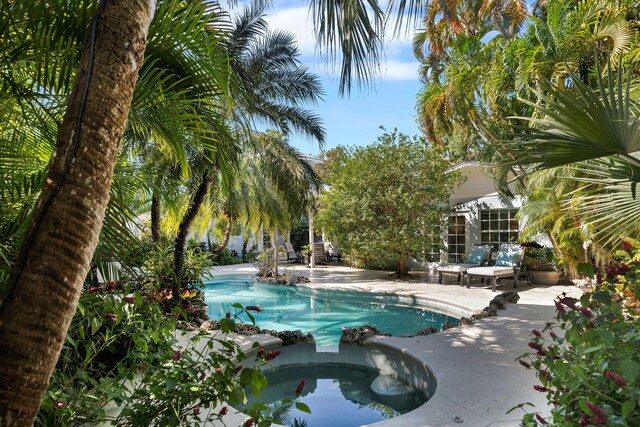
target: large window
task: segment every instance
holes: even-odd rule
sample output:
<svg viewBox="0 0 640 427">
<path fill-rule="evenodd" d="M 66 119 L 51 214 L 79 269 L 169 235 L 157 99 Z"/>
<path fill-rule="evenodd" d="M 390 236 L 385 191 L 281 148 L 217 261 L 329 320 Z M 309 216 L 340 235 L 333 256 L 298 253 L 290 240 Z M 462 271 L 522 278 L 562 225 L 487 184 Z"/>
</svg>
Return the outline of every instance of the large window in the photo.
<svg viewBox="0 0 640 427">
<path fill-rule="evenodd" d="M 514 218 L 518 209 L 496 209 L 494 210 L 482 210 L 480 213 L 480 220 L 481 244 L 491 244 L 496 250 L 501 243 L 512 243 L 517 242 L 519 235 L 519 231 L 518 220 Z"/>
<path fill-rule="evenodd" d="M 427 243 L 423 251 L 418 254 L 419 258 L 423 261 L 432 262 L 441 262 L 441 250 L 443 246 L 443 242 L 441 234 L 442 227 L 441 225 L 437 225 L 426 234 L 425 239 Z"/>
<path fill-rule="evenodd" d="M 448 219 L 448 229 L 447 242 L 448 262 L 454 263 L 460 261 L 463 257 L 466 251 L 465 215 L 451 215 Z"/>
</svg>

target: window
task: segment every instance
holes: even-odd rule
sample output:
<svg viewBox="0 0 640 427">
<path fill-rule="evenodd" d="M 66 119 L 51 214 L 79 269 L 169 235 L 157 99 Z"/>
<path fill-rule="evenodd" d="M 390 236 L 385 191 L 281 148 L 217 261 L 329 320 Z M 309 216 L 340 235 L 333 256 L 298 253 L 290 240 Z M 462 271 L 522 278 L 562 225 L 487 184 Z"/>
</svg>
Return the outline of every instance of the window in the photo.
<svg viewBox="0 0 640 427">
<path fill-rule="evenodd" d="M 233 226 L 230 236 L 242 236 L 243 234 L 243 228 L 241 224 L 237 224 Z"/>
<path fill-rule="evenodd" d="M 480 220 L 481 244 L 491 244 L 496 250 L 501 243 L 512 243 L 517 241 L 519 236 L 519 227 L 518 220 L 514 218 L 519 209 L 497 209 L 495 210 L 482 210 L 480 213 Z"/>
<path fill-rule="evenodd" d="M 437 225 L 429 232 L 427 232 L 425 236 L 427 243 L 423 251 L 419 253 L 419 257 L 424 261 L 431 262 L 441 262 L 441 250 L 443 243 L 441 233 L 442 225 Z"/>
<path fill-rule="evenodd" d="M 447 242 L 448 262 L 454 263 L 459 261 L 464 255 L 466 251 L 465 215 L 451 215 L 448 219 L 448 229 Z"/>
</svg>

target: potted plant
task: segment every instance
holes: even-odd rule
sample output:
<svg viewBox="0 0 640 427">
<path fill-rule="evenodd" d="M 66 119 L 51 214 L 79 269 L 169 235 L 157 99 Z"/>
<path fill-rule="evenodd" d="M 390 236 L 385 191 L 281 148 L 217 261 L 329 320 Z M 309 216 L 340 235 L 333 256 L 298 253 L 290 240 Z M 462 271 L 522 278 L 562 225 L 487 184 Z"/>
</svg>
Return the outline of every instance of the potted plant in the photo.
<svg viewBox="0 0 640 427">
<path fill-rule="evenodd" d="M 545 248 L 539 249 L 529 249 L 526 254 L 525 261 L 530 280 L 535 284 L 548 286 L 555 285 L 558 283 L 561 273 L 556 264 L 554 255 L 551 249 Z"/>
<path fill-rule="evenodd" d="M 303 256 L 304 260 L 304 263 L 307 267 L 310 263 L 311 259 L 312 247 L 311 243 L 306 245 L 301 248 L 301 252 Z"/>
</svg>

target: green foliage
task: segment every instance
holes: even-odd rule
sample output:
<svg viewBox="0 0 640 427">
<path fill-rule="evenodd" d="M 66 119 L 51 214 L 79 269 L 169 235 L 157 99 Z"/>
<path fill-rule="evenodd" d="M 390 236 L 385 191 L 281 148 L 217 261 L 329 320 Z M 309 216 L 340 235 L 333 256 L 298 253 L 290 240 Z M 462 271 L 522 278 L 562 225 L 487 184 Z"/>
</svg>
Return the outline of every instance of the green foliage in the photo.
<svg viewBox="0 0 640 427">
<path fill-rule="evenodd" d="M 171 285 L 175 279 L 173 272 L 173 246 L 169 244 L 160 244 L 155 245 L 153 250 L 148 253 L 144 262 L 143 269 L 140 277 L 135 279 L 136 282 L 141 283 L 142 289 L 148 292 L 152 292 L 164 288 L 171 288 Z M 202 279 L 205 268 L 210 267 L 214 265 L 211 259 L 210 254 L 199 247 L 187 247 L 185 250 L 184 271 L 182 289 L 187 290 L 196 289 L 200 289 L 203 284 Z"/>
<path fill-rule="evenodd" d="M 75 426 L 105 422 L 118 426 L 156 425 L 161 426 L 200 425 L 217 420 L 224 420 L 223 403 L 240 404 L 246 400 L 246 389 L 258 394 L 267 384 L 259 368 L 266 360 L 258 360 L 255 367 L 243 367 L 239 365 L 247 356 L 237 345 L 217 336 L 201 332 L 187 335 L 187 347 L 179 347 L 176 338 L 176 318 L 180 317 L 179 310 L 167 315 L 155 295 L 112 293 L 102 288 L 95 288 L 81 296 L 78 310 L 65 341 L 62 353 L 41 407 L 36 424 L 46 426 Z M 270 425 L 271 421 L 262 417 L 257 407 L 251 407 L 246 410 L 258 425 Z M 236 322 L 231 317 L 222 319 L 223 334 L 233 330 Z M 245 312 L 253 320 L 249 310 L 260 310 L 256 307 L 244 307 L 237 305 L 236 317 Z"/>
<path fill-rule="evenodd" d="M 631 245 L 624 241 L 625 250 L 617 251 L 618 263 L 606 268 L 607 278 L 591 292 L 587 292 L 578 300 L 562 294 L 555 302 L 557 322 L 548 324 L 543 331 L 532 331 L 533 338 L 529 345 L 536 353 L 527 353 L 520 357 L 520 363 L 530 369 L 535 369 L 541 385 L 534 385 L 535 389 L 546 394 L 552 409 L 550 419 L 546 420 L 536 413 L 527 414 L 524 419 L 525 425 L 550 424 L 559 426 L 592 425 L 629 426 L 640 424 L 640 408 L 637 403 L 640 398 L 640 318 L 637 311 L 640 306 L 640 289 L 637 285 L 640 277 L 640 251 L 633 253 Z"/>
<path fill-rule="evenodd" d="M 331 160 L 333 169 L 324 173 L 331 175 L 330 188 L 321 194 L 322 206 L 317 216 L 317 226 L 322 227 L 339 242 L 348 262 L 355 265 L 380 267 L 395 266 L 401 274 L 405 274 L 408 258 L 432 244 L 431 233 L 441 223 L 449 209 L 449 197 L 455 185 L 461 182 L 460 174 L 447 171 L 449 163 L 423 140 L 409 137 L 395 131 L 381 135 L 375 143 L 367 147 L 345 148 L 335 152 L 338 157 Z"/>
<path fill-rule="evenodd" d="M 527 269 L 531 271 L 556 271 L 557 267 L 553 251 L 547 248 L 535 249 L 537 248 L 532 248 L 526 250 L 524 263 Z"/>
<path fill-rule="evenodd" d="M 235 256 L 233 252 L 226 247 L 221 253 L 216 256 L 212 258 L 212 263 L 215 265 L 230 265 L 237 264 L 245 262 L 242 257 Z"/>
</svg>

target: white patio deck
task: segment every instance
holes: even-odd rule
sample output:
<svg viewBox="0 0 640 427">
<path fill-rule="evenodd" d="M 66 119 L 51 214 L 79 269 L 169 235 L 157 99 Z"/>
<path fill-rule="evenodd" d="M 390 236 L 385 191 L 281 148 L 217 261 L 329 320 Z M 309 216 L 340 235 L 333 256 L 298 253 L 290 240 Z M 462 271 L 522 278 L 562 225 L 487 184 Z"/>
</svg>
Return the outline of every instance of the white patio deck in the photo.
<svg viewBox="0 0 640 427">
<path fill-rule="evenodd" d="M 563 292 L 578 297 L 582 292 L 574 286 L 539 287 L 519 283 L 517 290 L 521 298 L 517 304 L 509 304 L 506 310 L 499 310 L 498 316 L 477 321 L 473 325 L 455 328 L 436 334 L 409 338 L 393 337 L 380 337 L 369 340 L 377 344 L 393 347 L 428 364 L 435 373 L 437 381 L 437 389 L 429 401 L 419 408 L 400 417 L 374 424 L 379 427 L 406 426 L 520 426 L 522 411 L 506 412 L 519 403 L 530 402 L 536 405 L 536 410 L 544 414 L 549 412 L 544 394 L 533 390 L 532 386 L 537 383 L 533 372 L 525 370 L 514 359 L 528 350 L 527 344 L 532 328 L 542 329 L 547 321 L 553 321 L 554 309 L 553 298 Z M 468 289 L 452 281 L 439 285 L 432 276 L 420 271 L 409 281 L 390 279 L 388 272 L 362 270 L 333 265 L 309 269 L 299 265 L 286 265 L 282 268 L 308 276 L 312 282 L 301 286 L 319 288 L 384 293 L 447 305 L 459 313 L 468 315 L 484 308 L 494 296 L 503 291 L 514 289 L 511 280 L 498 285 L 497 294 L 479 284 Z M 215 268 L 214 275 L 255 272 L 252 265 L 240 265 Z"/>
</svg>

